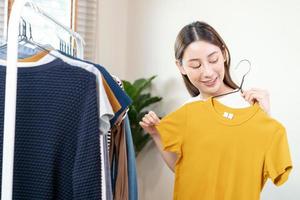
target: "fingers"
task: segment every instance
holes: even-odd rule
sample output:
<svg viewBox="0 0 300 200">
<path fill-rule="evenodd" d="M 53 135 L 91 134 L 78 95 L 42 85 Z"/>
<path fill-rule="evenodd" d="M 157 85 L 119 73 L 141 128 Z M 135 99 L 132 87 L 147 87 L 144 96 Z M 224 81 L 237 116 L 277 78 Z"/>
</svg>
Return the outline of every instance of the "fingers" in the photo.
<svg viewBox="0 0 300 200">
<path fill-rule="evenodd" d="M 152 111 L 149 112 L 149 113 L 145 115 L 142 119 L 143 120 L 139 122 L 139 125 L 143 128 L 145 132 L 149 133 L 150 135 L 154 135 L 158 133 L 156 128 L 155 125 L 157 125 L 159 122 L 160 121 L 156 114 Z"/>
<path fill-rule="evenodd" d="M 262 102 L 263 96 L 263 95 L 255 91 L 246 91 L 243 94 L 243 98 L 244 96 L 245 100 L 251 104 L 252 104 L 256 101 L 260 102 L 261 100 Z"/>
<path fill-rule="evenodd" d="M 258 102 L 260 106 L 265 112 L 269 114 L 270 112 L 270 102 L 269 95 L 268 91 L 256 88 L 253 88 L 249 90 L 243 92 L 242 95 L 245 99 L 245 100 L 251 104 L 255 104 L 253 103 Z"/>
<path fill-rule="evenodd" d="M 152 126 L 157 125 L 159 122 L 160 121 L 156 114 L 152 111 L 149 112 L 149 113 L 145 115 L 142 119 L 142 123 L 143 125 Z"/>
<path fill-rule="evenodd" d="M 142 128 L 148 128 L 150 126 L 148 124 L 141 121 L 139 123 Z"/>
<path fill-rule="evenodd" d="M 254 92 L 261 95 L 266 96 L 266 97 L 269 96 L 269 92 L 266 90 L 261 89 L 257 88 L 252 88 L 248 90 L 244 90 L 244 92 L 242 93 Z"/>
<path fill-rule="evenodd" d="M 146 114 L 142 119 L 143 122 L 149 125 L 152 124 L 152 123 L 148 116 Z"/>
<path fill-rule="evenodd" d="M 161 121 L 160 120 L 156 114 L 152 111 L 151 111 L 148 113 L 149 115 L 152 119 L 155 124 L 157 124 Z"/>
</svg>

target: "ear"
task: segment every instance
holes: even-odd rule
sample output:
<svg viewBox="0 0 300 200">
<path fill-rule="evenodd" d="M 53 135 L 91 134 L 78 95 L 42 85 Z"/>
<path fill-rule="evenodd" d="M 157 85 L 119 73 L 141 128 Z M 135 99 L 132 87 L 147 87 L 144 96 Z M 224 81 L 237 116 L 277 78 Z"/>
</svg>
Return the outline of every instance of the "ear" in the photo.
<svg viewBox="0 0 300 200">
<path fill-rule="evenodd" d="M 179 60 L 176 60 L 176 64 L 178 68 L 181 73 L 181 74 L 186 75 L 187 74 L 184 68 Z"/>
</svg>

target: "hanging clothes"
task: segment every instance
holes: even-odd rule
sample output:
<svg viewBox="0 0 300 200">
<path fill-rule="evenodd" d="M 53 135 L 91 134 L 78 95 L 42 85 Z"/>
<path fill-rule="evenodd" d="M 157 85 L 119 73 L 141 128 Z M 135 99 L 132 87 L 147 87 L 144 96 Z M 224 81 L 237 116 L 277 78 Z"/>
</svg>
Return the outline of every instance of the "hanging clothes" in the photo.
<svg viewBox="0 0 300 200">
<path fill-rule="evenodd" d="M 129 200 L 136 200 L 138 199 L 137 180 L 136 168 L 135 153 L 130 126 L 129 119 L 129 118 L 126 113 L 124 117 L 123 116 L 124 122 L 124 131 L 126 140 L 126 144 L 127 164 L 128 184 L 128 196 Z M 115 80 L 123 90 L 124 90 L 122 82 L 118 77 L 114 76 L 113 77 Z"/>
<path fill-rule="evenodd" d="M 121 129 L 122 131 L 121 133 L 116 131 L 112 134 L 116 135 L 117 141 L 114 147 L 116 150 L 111 152 L 119 152 L 114 155 L 114 159 L 110 159 L 111 161 L 111 169 L 112 167 L 111 176 L 111 184 L 112 186 L 108 189 L 112 189 L 113 199 L 125 199 L 129 198 L 128 187 L 129 187 L 128 178 L 126 178 L 128 175 L 127 164 L 126 145 L 126 140 L 124 140 L 125 134 L 124 129 Z M 109 74 L 105 68 L 99 65 L 95 65 L 101 72 L 104 78 L 110 87 L 113 94 L 109 97 L 113 98 L 115 96 L 121 106 L 118 110 L 115 109 L 114 117 L 110 120 L 111 126 L 117 125 L 117 130 L 120 130 L 120 126 L 125 126 L 123 125 L 118 125 L 119 120 L 122 119 L 132 101 L 116 82 L 113 77 Z M 104 139 L 108 140 L 108 143 L 111 144 L 110 138 L 112 133 L 109 132 L 107 137 Z M 107 164 L 105 161 L 103 165 Z M 118 141 L 119 138 L 122 141 Z M 110 172 L 105 172 L 108 174 Z M 106 183 L 110 181 L 107 180 Z M 59 53 L 63 54 L 62 52 Z M 67 56 L 66 54 L 63 55 Z M 125 142 L 124 144 L 123 139 Z M 87 62 L 90 63 L 92 62 Z"/>
<path fill-rule="evenodd" d="M 124 129 L 121 128 L 122 132 L 115 131 L 113 134 L 117 138 L 117 142 L 114 147 L 116 150 L 111 152 L 119 152 L 114 155 L 114 159 L 110 159 L 111 166 L 112 170 L 110 174 L 111 174 L 111 184 L 112 186 L 108 189 L 112 189 L 113 199 L 125 199 L 129 198 L 128 187 L 129 187 L 128 178 L 125 178 L 128 176 L 127 163 L 126 145 L 126 140 L 124 140 L 125 134 Z M 112 127 L 116 126 L 118 131 L 120 131 L 120 126 L 124 126 L 123 124 L 121 125 L 117 124 L 123 117 L 132 101 L 116 82 L 113 77 L 109 74 L 105 68 L 99 65 L 95 65 L 101 72 L 106 81 L 110 87 L 113 94 L 111 97 L 115 96 L 121 106 L 115 113 L 114 117 L 110 121 Z M 108 133 L 109 139 L 108 143 L 111 144 L 110 140 L 111 134 L 110 132 Z M 104 162 L 104 166 L 109 163 Z M 118 141 L 119 138 L 122 141 Z M 108 174 L 110 172 L 105 172 Z M 107 180 L 106 183 L 110 181 Z M 107 151 L 108 149 L 103 150 Z M 104 139 L 108 139 L 107 137 Z"/>
<path fill-rule="evenodd" d="M 129 198 L 128 189 L 128 179 L 127 158 L 126 141 L 125 137 L 124 126 L 124 122 L 121 122 L 121 124 L 113 127 L 111 132 L 112 142 L 112 147 L 110 151 L 110 160 L 112 172 L 112 187 L 114 196 L 114 200 L 126 200 Z"/>
<path fill-rule="evenodd" d="M 59 59 L 55 59 L 47 64 L 18 69 L 18 83 L 16 117 L 15 155 L 14 172 L 13 199 L 101 199 L 101 175 L 99 172 L 101 169 L 101 163 L 99 152 L 99 117 L 97 103 L 96 80 L 95 75 L 85 70 L 68 64 Z M 0 66 L 0 111 L 1 109 L 0 124 L 1 143 L 2 145 L 4 103 L 5 73 L 5 65 Z"/>
<path fill-rule="evenodd" d="M 95 75 L 97 103 L 99 120 L 99 143 L 100 171 L 101 199 L 107 199 L 105 200 L 116 199 L 112 196 L 118 196 L 119 199 L 129 198 L 128 189 L 129 181 L 128 183 L 128 178 L 121 181 L 123 175 L 120 174 L 116 180 L 118 179 L 117 194 L 113 193 L 113 189 L 111 180 L 109 156 L 108 147 L 109 140 L 108 139 L 111 126 L 117 125 L 123 117 L 131 103 L 131 99 L 127 95 L 120 87 L 111 75 L 107 72 L 105 68 L 99 65 L 74 58 L 58 51 L 53 50 L 48 53 L 41 51 L 30 57 L 24 57 L 21 61 L 27 63 L 27 67 L 34 63 L 39 66 L 55 60 L 59 60 L 71 66 L 83 69 Z M 125 132 L 123 132 L 122 141 L 119 145 L 118 149 L 123 149 L 119 154 L 124 156 L 122 164 L 118 166 L 118 170 L 122 171 L 127 177 L 129 172 L 127 169 L 127 161 L 126 151 L 127 145 L 125 137 Z M 127 186 L 126 193 L 122 192 L 123 185 Z M 54 60 L 53 56 L 57 57 Z"/>
<path fill-rule="evenodd" d="M 129 118 L 130 117 L 126 116 L 125 121 L 125 132 L 127 151 L 127 155 L 128 175 L 128 184 L 129 200 L 138 200 L 138 190 L 137 175 L 136 162 L 135 155 L 135 151 L 132 137 Z"/>
<path fill-rule="evenodd" d="M 106 142 L 107 138 L 104 138 L 103 134 L 107 134 L 110 128 L 110 121 L 114 115 L 113 109 L 107 97 L 107 91 L 112 93 L 111 89 L 103 87 L 103 83 L 105 79 L 102 79 L 102 75 L 98 69 L 93 65 L 89 63 L 78 60 L 65 55 L 60 52 L 56 51 L 51 51 L 49 55 L 40 54 L 41 57 L 42 55 L 45 60 L 47 56 L 49 57 L 53 55 L 61 59 L 69 64 L 79 67 L 91 72 L 96 75 L 97 81 L 98 96 L 99 100 L 98 103 L 99 107 L 100 131 L 100 155 L 102 162 L 101 168 L 102 192 L 102 199 L 112 199 L 111 185 L 110 180 L 110 176 L 109 171 L 105 170 L 109 168 L 109 163 L 105 162 L 106 158 L 105 156 L 108 155 L 107 149 L 104 145 Z M 112 104 L 118 106 L 114 108 L 115 112 L 120 111 L 118 110 L 123 109 L 119 106 L 117 99 L 114 101 L 118 103 Z M 33 58 L 37 60 L 42 58 L 37 54 L 32 57 L 32 59 L 28 58 L 27 57 L 27 61 L 32 61 Z M 111 82 L 116 90 L 119 86 L 114 82 Z"/>
<path fill-rule="evenodd" d="M 128 108 L 129 105 L 131 105 L 132 101 L 128 95 L 123 91 L 106 69 L 102 66 L 101 65 L 86 61 L 78 59 L 79 58 L 72 58 L 74 59 L 94 65 L 101 73 L 104 78 L 109 85 L 110 89 L 113 91 L 114 95 L 121 106 L 121 108 L 114 113 L 114 117 L 110 120 L 111 126 L 112 127 L 116 122 L 118 118 L 124 114 Z M 64 54 L 63 52 L 59 52 L 69 57 L 71 56 Z"/>
</svg>

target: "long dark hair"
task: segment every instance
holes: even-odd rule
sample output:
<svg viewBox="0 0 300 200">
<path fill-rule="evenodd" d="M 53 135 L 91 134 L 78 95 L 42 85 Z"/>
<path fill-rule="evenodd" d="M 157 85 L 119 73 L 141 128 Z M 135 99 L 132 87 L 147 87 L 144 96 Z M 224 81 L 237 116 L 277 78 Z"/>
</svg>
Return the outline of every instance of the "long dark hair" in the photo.
<svg viewBox="0 0 300 200">
<path fill-rule="evenodd" d="M 217 46 L 220 48 L 225 58 L 225 62 L 224 64 L 225 68 L 224 83 L 228 86 L 233 89 L 237 89 L 238 87 L 233 81 L 230 75 L 230 70 L 229 72 L 230 64 L 231 60 L 230 53 L 225 43 L 221 37 L 216 31 L 215 29 L 208 24 L 204 22 L 197 21 L 183 27 L 180 31 L 176 39 L 175 46 L 175 57 L 182 65 L 182 58 L 185 50 L 190 43 L 197 41 L 204 41 Z M 196 96 L 200 94 L 199 90 L 194 86 L 186 75 L 182 75 L 185 84 L 187 89 L 191 96 Z"/>
</svg>

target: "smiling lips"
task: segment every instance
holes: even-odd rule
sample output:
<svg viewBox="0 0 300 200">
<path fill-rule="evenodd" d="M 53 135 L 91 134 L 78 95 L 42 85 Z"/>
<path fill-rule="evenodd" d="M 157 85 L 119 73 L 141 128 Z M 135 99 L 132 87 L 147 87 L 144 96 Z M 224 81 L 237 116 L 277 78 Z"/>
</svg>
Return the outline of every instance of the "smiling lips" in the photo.
<svg viewBox="0 0 300 200">
<path fill-rule="evenodd" d="M 217 80 L 217 76 L 216 78 L 206 81 L 202 81 L 203 84 L 208 87 L 213 87 L 215 84 Z"/>
</svg>

